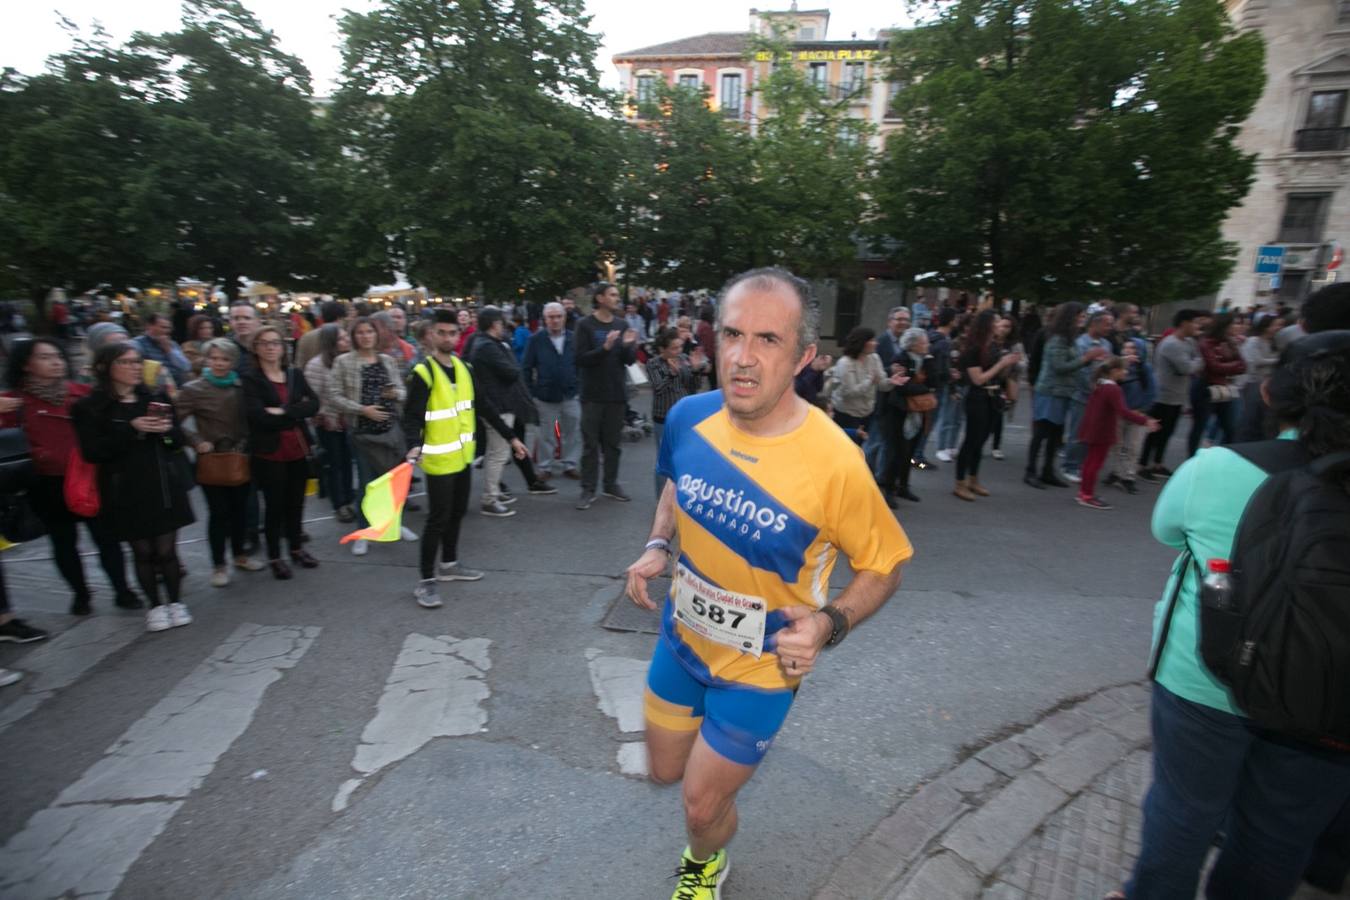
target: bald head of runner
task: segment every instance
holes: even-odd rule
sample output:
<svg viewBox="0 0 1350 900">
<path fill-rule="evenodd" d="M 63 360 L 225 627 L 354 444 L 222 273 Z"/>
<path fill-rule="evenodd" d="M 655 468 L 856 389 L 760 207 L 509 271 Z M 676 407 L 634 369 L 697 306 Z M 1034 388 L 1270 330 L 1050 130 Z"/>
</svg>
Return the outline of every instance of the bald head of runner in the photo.
<svg viewBox="0 0 1350 900">
<path fill-rule="evenodd" d="M 717 347 L 718 380 L 723 390 L 725 406 L 735 425 L 752 434 L 770 436 L 788 432 L 801 423 L 810 407 L 794 391 L 794 377 L 816 357 L 814 310 L 804 285 L 785 271 L 769 269 L 747 273 L 731 280 L 720 304 Z"/>
</svg>

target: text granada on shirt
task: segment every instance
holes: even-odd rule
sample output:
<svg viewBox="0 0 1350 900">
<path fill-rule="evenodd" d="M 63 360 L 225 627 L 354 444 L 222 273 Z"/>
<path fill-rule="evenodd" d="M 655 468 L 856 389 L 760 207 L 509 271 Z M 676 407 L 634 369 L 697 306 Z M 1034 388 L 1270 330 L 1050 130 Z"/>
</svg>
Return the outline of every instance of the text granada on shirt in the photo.
<svg viewBox="0 0 1350 900">
<path fill-rule="evenodd" d="M 682 506 L 688 515 L 722 527 L 736 534 L 759 540 L 765 528 L 779 534 L 788 527 L 788 515 L 768 506 L 762 506 L 744 496 L 745 490 L 724 488 L 712 484 L 703 479 L 684 474 L 678 478 L 677 487 L 683 499 Z"/>
</svg>

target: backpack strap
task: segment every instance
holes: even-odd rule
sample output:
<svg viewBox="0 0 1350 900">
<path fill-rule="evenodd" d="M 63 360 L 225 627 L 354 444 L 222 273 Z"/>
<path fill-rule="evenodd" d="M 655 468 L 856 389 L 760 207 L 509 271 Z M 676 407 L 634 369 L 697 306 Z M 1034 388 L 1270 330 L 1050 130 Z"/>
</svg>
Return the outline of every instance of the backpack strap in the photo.
<svg viewBox="0 0 1350 900">
<path fill-rule="evenodd" d="M 1198 567 L 1188 542 L 1176 564 L 1176 575 L 1174 584 L 1162 622 L 1160 632 L 1152 653 L 1147 670 L 1147 678 L 1151 681 L 1155 681 L 1158 668 L 1159 668 L 1182 587 L 1189 573 L 1192 563 Z"/>
<path fill-rule="evenodd" d="M 1298 468 L 1310 463 L 1311 457 L 1300 441 L 1275 439 L 1270 440 L 1228 445 L 1228 449 L 1260 468 L 1268 474 L 1273 474 Z"/>
</svg>

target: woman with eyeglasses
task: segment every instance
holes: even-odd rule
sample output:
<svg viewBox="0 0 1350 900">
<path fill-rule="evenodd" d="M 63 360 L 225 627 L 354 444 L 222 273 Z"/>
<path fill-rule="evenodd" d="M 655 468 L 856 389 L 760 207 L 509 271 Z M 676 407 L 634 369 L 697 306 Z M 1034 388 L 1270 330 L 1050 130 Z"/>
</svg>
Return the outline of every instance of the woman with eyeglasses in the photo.
<svg viewBox="0 0 1350 900">
<path fill-rule="evenodd" d="M 251 346 L 256 365 L 243 376 L 245 410 L 250 426 L 251 472 L 264 502 L 264 531 L 271 572 L 279 581 L 293 578 L 293 571 L 281 555 L 282 540 L 285 536 L 291 560 L 304 568 L 316 568 L 319 563 L 302 544 L 302 521 L 306 482 L 310 474 L 309 454 L 313 443 L 305 420 L 319 412 L 319 400 L 300 371 L 288 364 L 284 335 L 275 326 L 265 325 L 254 334 Z"/>
<path fill-rule="evenodd" d="M 186 441 L 167 394 L 144 385 L 141 355 L 135 346 L 128 343 L 108 343 L 96 351 L 92 367 L 96 388 L 72 407 L 73 421 L 83 459 L 98 466 L 99 519 L 115 538 L 132 544 L 137 579 L 150 606 L 146 620 L 146 630 L 155 632 L 192 623 L 192 617 L 180 598 L 182 573 L 176 551 L 176 532 L 195 520 L 187 495 L 186 462 L 181 451 Z M 165 596 L 159 595 L 162 582 Z"/>
</svg>

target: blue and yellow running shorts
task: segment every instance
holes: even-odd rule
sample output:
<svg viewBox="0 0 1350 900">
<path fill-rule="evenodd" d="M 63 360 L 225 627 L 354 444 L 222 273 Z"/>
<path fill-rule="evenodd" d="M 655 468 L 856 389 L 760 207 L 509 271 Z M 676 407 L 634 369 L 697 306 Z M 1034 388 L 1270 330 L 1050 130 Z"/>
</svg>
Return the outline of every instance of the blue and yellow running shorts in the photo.
<svg viewBox="0 0 1350 900">
<path fill-rule="evenodd" d="M 690 732 L 698 730 L 710 747 L 725 758 L 742 765 L 757 765 L 763 758 L 783 724 L 795 696 L 794 689 L 770 690 L 751 687 L 710 685 L 696 678 L 678 659 L 662 636 L 657 642 L 647 677 L 644 706 L 647 721 L 652 725 L 672 731 Z"/>
</svg>

